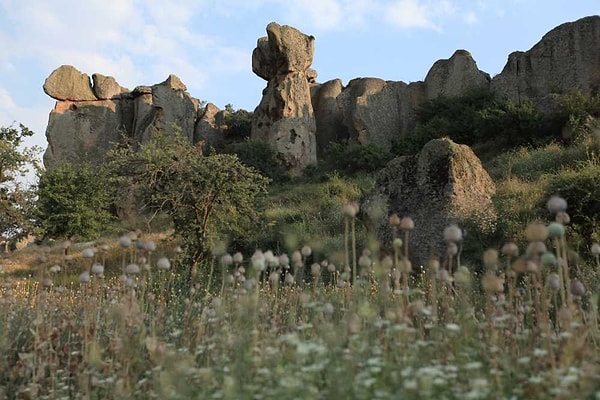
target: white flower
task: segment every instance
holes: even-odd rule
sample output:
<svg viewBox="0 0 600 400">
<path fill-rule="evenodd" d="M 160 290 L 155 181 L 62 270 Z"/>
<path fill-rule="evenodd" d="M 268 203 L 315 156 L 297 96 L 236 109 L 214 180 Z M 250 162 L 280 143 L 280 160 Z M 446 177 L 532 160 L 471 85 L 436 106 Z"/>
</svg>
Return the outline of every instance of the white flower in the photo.
<svg viewBox="0 0 600 400">
<path fill-rule="evenodd" d="M 147 241 L 144 246 L 146 250 L 151 252 L 156 250 L 156 245 L 154 241 Z"/>
<path fill-rule="evenodd" d="M 90 275 L 88 271 L 83 271 L 79 276 L 79 282 L 82 283 L 88 283 L 90 280 Z"/>
<path fill-rule="evenodd" d="M 92 248 L 87 248 L 82 251 L 82 256 L 85 258 L 93 258 L 95 254 L 95 250 Z"/>
<path fill-rule="evenodd" d="M 91 268 L 91 272 L 94 274 L 99 275 L 103 275 L 104 271 L 104 267 L 102 264 L 98 263 L 94 263 Z"/>
<path fill-rule="evenodd" d="M 127 248 L 131 245 L 132 241 L 131 237 L 128 235 L 124 235 L 120 237 L 118 241 L 119 245 L 123 248 Z"/>
<path fill-rule="evenodd" d="M 140 268 L 138 264 L 133 263 L 126 266 L 126 273 L 129 274 L 139 274 L 140 272 Z"/>
<path fill-rule="evenodd" d="M 167 257 L 162 257 L 157 261 L 157 265 L 158 269 L 162 270 L 166 270 L 170 269 L 170 262 Z"/>
</svg>

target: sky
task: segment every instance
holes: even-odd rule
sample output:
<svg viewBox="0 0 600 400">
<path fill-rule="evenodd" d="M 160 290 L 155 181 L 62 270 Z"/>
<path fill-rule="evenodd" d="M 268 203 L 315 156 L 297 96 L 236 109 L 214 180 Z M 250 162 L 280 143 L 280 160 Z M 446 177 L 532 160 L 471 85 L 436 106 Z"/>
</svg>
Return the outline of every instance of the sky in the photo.
<svg viewBox="0 0 600 400">
<path fill-rule="evenodd" d="M 511 51 L 527 51 L 555 26 L 590 15 L 600 14 L 600 0 L 284 0 L 0 0 L 0 126 L 22 123 L 36 133 L 27 144 L 46 147 L 45 129 L 55 101 L 43 92 L 43 83 L 53 70 L 64 64 L 72 65 L 90 76 L 95 72 L 115 77 L 120 84 L 131 89 L 139 85 L 151 85 L 162 82 L 171 74 L 177 75 L 185 84 L 193 97 L 216 104 L 220 109 L 230 103 L 236 109 L 254 110 L 267 83 L 252 72 L 251 55 L 258 38 L 266 35 L 265 27 L 272 21 L 294 27 L 316 38 L 313 65 L 319 83 L 340 77 L 344 85 L 356 77 L 376 77 L 388 80 L 410 82 L 423 80 L 435 60 L 448 58 L 458 49 L 469 50 L 480 69 L 493 76 L 501 72 Z"/>
</svg>

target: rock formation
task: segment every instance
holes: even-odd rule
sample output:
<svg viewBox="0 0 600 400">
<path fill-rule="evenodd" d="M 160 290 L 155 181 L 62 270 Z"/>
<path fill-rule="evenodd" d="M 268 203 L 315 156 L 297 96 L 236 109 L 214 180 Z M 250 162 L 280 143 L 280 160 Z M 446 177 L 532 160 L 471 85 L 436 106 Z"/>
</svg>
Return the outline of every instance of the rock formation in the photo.
<svg viewBox="0 0 600 400">
<path fill-rule="evenodd" d="M 553 93 L 563 93 L 573 88 L 578 88 L 585 94 L 600 93 L 600 16 L 590 16 L 577 21 L 563 24 L 551 30 L 531 49 L 525 52 L 514 52 L 509 55 L 507 63 L 502 72 L 492 80 L 492 90 L 518 103 L 526 98 L 537 98 Z"/>
<path fill-rule="evenodd" d="M 316 162 L 316 125 L 311 98 L 309 82 L 314 81 L 316 73 L 311 67 L 314 51 L 314 37 L 308 36 L 289 26 L 281 26 L 273 22 L 267 26 L 267 36 L 259 39 L 252 55 L 252 66 L 254 73 L 268 82 L 260 103 L 255 110 L 252 123 L 252 138 L 266 141 L 276 152 L 278 158 L 291 175 L 300 175 L 306 166 Z"/>
<path fill-rule="evenodd" d="M 383 198 L 386 203 L 389 214 L 395 213 L 401 216 L 409 216 L 415 221 L 415 227 L 410 236 L 410 247 L 409 254 L 413 263 L 424 264 L 431 255 L 444 255 L 443 229 L 451 223 L 459 223 L 471 217 L 484 226 L 494 225 L 495 214 L 491 199 L 496 189 L 493 181 L 469 146 L 457 144 L 448 139 L 436 139 L 427 143 L 418 155 L 407 157 L 400 157 L 393 160 L 379 173 L 376 186 L 378 193 L 373 198 Z M 388 219 L 386 215 L 379 223 L 379 234 L 385 242 L 390 243 L 391 229 L 387 223 Z"/>
<path fill-rule="evenodd" d="M 132 91 L 120 86 L 114 78 L 98 74 L 93 74 L 93 87 L 88 76 L 71 66 L 61 66 L 50 75 L 44 85 L 45 92 L 57 100 L 54 110 L 50 114 L 46 134 L 48 145 L 44 158 L 45 166 L 50 167 L 58 162 L 65 161 L 78 163 L 85 160 L 98 165 L 109 148 L 125 136 L 138 143 L 144 143 L 156 132 L 160 130 L 172 135 L 176 130 L 190 141 L 194 141 L 194 134 L 198 111 L 198 101 L 189 95 L 184 84 L 174 75 L 169 76 L 164 82 L 151 86 L 139 86 Z"/>
<path fill-rule="evenodd" d="M 457 50 L 450 58 L 435 62 L 423 81 L 408 83 L 370 78 L 354 78 L 345 87 L 338 78 L 321 84 L 315 83 L 317 74 L 311 67 L 314 51 L 314 38 L 293 28 L 272 23 L 267 26 L 267 36 L 259 39 L 252 58 L 252 70 L 267 82 L 262 99 L 255 111 L 252 123 L 252 138 L 265 140 L 275 149 L 281 162 L 293 174 L 299 175 L 306 165 L 315 163 L 318 151 L 321 156 L 332 141 L 360 144 L 371 143 L 388 146 L 411 127 L 414 111 L 424 102 L 440 96 L 458 96 L 471 89 L 487 88 L 516 102 L 528 97 L 540 104 L 552 104 L 552 96 L 577 87 L 585 94 L 600 93 L 600 16 L 592 16 L 561 25 L 549 32 L 529 51 L 511 53 L 502 72 L 491 80 L 488 74 L 479 70 L 472 56 L 466 50 Z M 201 140 L 216 147 L 224 142 L 223 133 L 227 128 L 223 113 L 212 104 L 200 111 L 197 101 L 187 93 L 185 85 L 173 75 L 160 85 L 138 86 L 132 91 L 122 87 L 111 77 L 93 73 L 92 79 L 70 66 L 62 66 L 50 74 L 44 85 L 45 92 L 57 100 L 55 109 L 51 112 L 47 132 L 49 146 L 44 158 L 47 164 L 62 160 L 75 161 L 87 158 L 95 163 L 99 161 L 111 142 L 117 141 L 123 134 L 138 142 L 146 142 L 157 129 L 173 134 L 175 125 L 188 140 L 195 142 Z"/>
</svg>

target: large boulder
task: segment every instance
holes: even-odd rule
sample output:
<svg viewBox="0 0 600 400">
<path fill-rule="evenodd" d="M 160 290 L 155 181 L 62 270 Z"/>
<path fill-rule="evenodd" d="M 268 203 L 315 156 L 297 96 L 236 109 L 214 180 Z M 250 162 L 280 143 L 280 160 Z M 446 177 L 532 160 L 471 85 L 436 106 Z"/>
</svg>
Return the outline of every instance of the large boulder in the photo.
<svg viewBox="0 0 600 400">
<path fill-rule="evenodd" d="M 316 133 L 317 155 L 319 157 L 323 156 L 327 149 L 331 144 L 348 140 L 348 129 L 343 123 L 343 114 L 336 99 L 344 89 L 341 79 L 334 79 L 321 84 L 315 84 L 311 86 L 311 100 L 314 111 L 316 124 Z"/>
<path fill-rule="evenodd" d="M 260 103 L 254 111 L 251 134 L 252 139 L 264 140 L 273 148 L 280 163 L 285 166 L 291 175 L 300 175 L 306 166 L 316 163 L 316 124 L 312 106 L 309 82 L 315 78 L 315 72 L 310 69 L 314 52 L 314 37 L 306 35 L 292 27 L 270 23 L 267 27 L 267 36 L 259 39 L 252 58 L 253 71 L 262 78 L 268 81 Z"/>
<path fill-rule="evenodd" d="M 459 96 L 472 89 L 479 88 L 488 88 L 491 80 L 490 75 L 478 69 L 475 61 L 469 52 L 465 50 L 458 50 L 448 59 L 444 59 L 436 61 L 431 68 L 426 76 L 425 81 L 427 96 L 428 99 L 433 99 L 440 96 L 451 97 Z"/>
<path fill-rule="evenodd" d="M 46 81 L 44 89 L 47 93 L 58 100 L 54 109 L 50 114 L 46 133 L 48 147 L 44 155 L 44 164 L 49 168 L 61 162 L 80 163 L 87 160 L 94 165 L 99 165 L 110 147 L 115 143 L 120 142 L 124 136 L 136 143 L 146 143 L 157 131 L 163 131 L 167 136 L 179 132 L 192 143 L 194 139 L 194 131 L 198 114 L 198 101 L 190 96 L 181 80 L 172 74 L 164 82 L 151 86 L 139 86 L 131 92 L 120 86 L 114 78 L 98 74 L 93 74 L 94 86 L 90 82 L 89 77 L 70 66 L 62 66 L 53 72 Z"/>
<path fill-rule="evenodd" d="M 370 143 L 385 146 L 390 146 L 395 138 L 402 134 L 409 126 L 411 115 L 415 108 L 425 100 L 425 92 L 423 83 L 419 82 L 408 84 L 398 81 L 386 81 L 376 78 L 358 78 L 350 81 L 346 88 L 338 95 L 337 102 L 343 116 L 343 123 L 348 132 L 348 138 L 350 143 L 366 144 Z M 321 112 L 317 110 L 317 115 Z"/>
<path fill-rule="evenodd" d="M 492 203 L 492 197 L 495 192 L 495 184 L 469 146 L 457 144 L 448 139 L 436 139 L 427 143 L 418 155 L 401 157 L 393 160 L 378 174 L 376 192 L 370 200 L 383 199 L 390 214 L 378 221 L 373 221 L 379 225 L 378 232 L 384 243 L 390 243 L 391 233 L 387 217 L 393 213 L 403 216 L 409 216 L 415 221 L 415 228 L 410 234 L 410 247 L 409 254 L 413 263 L 424 264 L 431 255 L 444 255 L 443 229 L 451 223 L 460 223 L 468 219 L 474 219 L 478 222 L 489 226 L 494 223 L 496 216 Z"/>
<path fill-rule="evenodd" d="M 68 65 L 62 65 L 51 73 L 49 77 L 45 81 L 43 88 L 46 94 L 57 100 L 76 101 L 92 101 L 97 99 L 93 91 L 89 76 L 81 72 L 72 66 Z"/>
<path fill-rule="evenodd" d="M 563 93 L 573 88 L 579 88 L 583 94 L 592 94 L 600 92 L 600 16 L 589 16 L 577 21 L 563 24 L 551 30 L 533 48 L 525 52 L 514 52 L 509 55 L 507 63 L 501 73 L 492 79 L 492 87 L 495 92 L 518 103 L 526 98 L 537 98 L 545 96 L 551 93 Z"/>
</svg>

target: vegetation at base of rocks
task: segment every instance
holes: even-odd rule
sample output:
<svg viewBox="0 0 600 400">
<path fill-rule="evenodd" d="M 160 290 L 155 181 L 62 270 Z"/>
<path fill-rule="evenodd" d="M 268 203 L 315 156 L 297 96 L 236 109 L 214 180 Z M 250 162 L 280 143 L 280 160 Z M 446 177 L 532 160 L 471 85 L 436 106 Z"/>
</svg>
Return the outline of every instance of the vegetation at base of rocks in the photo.
<svg viewBox="0 0 600 400">
<path fill-rule="evenodd" d="M 36 224 L 41 230 L 43 236 L 58 239 L 72 238 L 78 240 L 91 240 L 114 229 L 116 221 L 116 217 L 111 209 L 115 194 L 115 188 L 112 184 L 109 174 L 103 168 L 95 169 L 87 162 L 76 166 L 65 162 L 48 169 L 39 172 L 39 180 L 36 192 L 37 197 L 35 209 L 35 218 Z"/>
<path fill-rule="evenodd" d="M 22 180 L 31 169 L 35 170 L 39 167 L 38 162 L 38 156 L 41 150 L 38 146 L 21 148 L 24 140 L 32 136 L 33 132 L 20 123 L 18 128 L 13 126 L 0 127 L 0 236 L 11 240 L 26 236 L 35 230 L 31 222 L 31 216 L 34 198 L 34 194 L 31 188 L 25 186 Z"/>
<path fill-rule="evenodd" d="M 253 113 L 242 109 L 235 110 L 231 104 L 226 104 L 224 112 L 224 122 L 226 126 L 222 133 L 226 142 L 239 142 L 247 140 L 250 138 L 251 128 Z"/>
<path fill-rule="evenodd" d="M 261 198 L 266 192 L 268 179 L 259 174 L 255 169 L 244 166 L 234 154 L 212 154 L 204 157 L 201 148 L 190 144 L 179 136 L 169 137 L 158 133 L 149 143 L 141 145 L 139 149 L 128 146 L 117 148 L 110 152 L 107 157 L 108 166 L 123 188 L 133 188 L 134 196 L 145 213 L 165 213 L 171 218 L 175 233 L 180 240 L 188 261 L 196 267 L 206 255 L 211 245 L 218 241 L 243 242 L 245 235 L 252 229 L 261 213 Z"/>
<path fill-rule="evenodd" d="M 363 144 L 365 145 L 354 144 L 332 143 L 328 148 L 327 152 L 324 156 L 325 161 L 321 164 L 328 170 L 333 171 L 337 171 L 346 175 L 354 175 L 360 173 L 372 173 L 380 170 L 392 159 L 392 155 L 387 147 L 374 144 Z"/>
<path fill-rule="evenodd" d="M 562 226 L 536 222 L 522 227 L 528 238 L 522 247 L 509 242 L 500 249 L 486 249 L 481 256 L 482 273 L 457 263 L 459 254 L 452 251 L 420 268 L 406 261 L 401 240 L 390 255 L 380 253 L 377 244 L 357 247 L 345 226 L 355 226 L 356 206 L 337 209 L 346 245 L 342 263 L 335 263 L 327 250 L 319 252 L 303 242 L 297 242 L 293 251 L 256 251 L 252 253 L 228 253 L 224 247 L 214 259 L 215 275 L 212 281 L 201 275 L 180 279 L 189 264 L 171 250 L 172 243 L 156 243 L 132 233 L 121 236 L 117 243 L 104 241 L 77 248 L 70 242 L 40 249 L 33 276 L 22 280 L 1 274 L 0 321 L 0 394 L 9 399 L 78 397 L 94 399 L 205 398 L 341 398 L 364 399 L 513 398 L 517 399 L 592 398 L 600 395 L 600 348 L 598 276 L 600 244 L 590 249 L 595 261 L 586 264 L 574 256 Z M 464 243 L 459 230 L 452 225 L 442 232 L 450 249 Z M 559 198 L 548 215 L 569 210 Z M 359 254 L 355 271 L 352 267 L 354 252 Z M 410 224 L 400 224 L 402 236 Z"/>
<path fill-rule="evenodd" d="M 248 139 L 241 142 L 231 144 L 225 147 L 223 153 L 233 154 L 237 155 L 238 159 L 246 166 L 254 168 L 264 176 L 268 177 L 272 181 L 277 183 L 284 182 L 289 179 L 287 172 L 283 166 L 277 161 L 275 152 L 266 142 L 259 140 L 252 140 Z"/>
<path fill-rule="evenodd" d="M 517 105 L 511 101 L 498 98 L 488 89 L 475 89 L 460 97 L 439 97 L 424 103 L 414 114 L 414 127 L 404 136 L 396 139 L 391 153 L 402 155 L 411 155 L 417 153 L 424 144 L 433 138 L 448 137 L 458 143 L 474 146 L 494 141 L 497 149 L 508 150 L 516 146 L 524 146 L 538 145 L 560 138 L 561 132 L 568 129 L 574 139 L 578 134 L 589 132 L 587 125 L 589 118 L 600 116 L 600 96 L 584 96 L 577 89 L 548 99 L 551 103 L 550 109 L 542 111 L 534 101 L 526 99 Z"/>
</svg>

